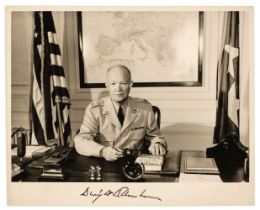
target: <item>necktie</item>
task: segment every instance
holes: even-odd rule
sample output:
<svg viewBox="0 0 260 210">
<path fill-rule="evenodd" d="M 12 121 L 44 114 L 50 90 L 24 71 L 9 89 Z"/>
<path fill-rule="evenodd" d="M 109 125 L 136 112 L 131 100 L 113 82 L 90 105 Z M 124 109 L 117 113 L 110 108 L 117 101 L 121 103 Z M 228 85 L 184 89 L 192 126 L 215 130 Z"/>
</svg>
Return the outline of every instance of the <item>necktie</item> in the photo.
<svg viewBox="0 0 260 210">
<path fill-rule="evenodd" d="M 122 127 L 124 120 L 124 116 L 122 107 L 120 106 L 118 111 L 118 115 L 117 115 L 119 120 L 121 124 Z"/>
</svg>

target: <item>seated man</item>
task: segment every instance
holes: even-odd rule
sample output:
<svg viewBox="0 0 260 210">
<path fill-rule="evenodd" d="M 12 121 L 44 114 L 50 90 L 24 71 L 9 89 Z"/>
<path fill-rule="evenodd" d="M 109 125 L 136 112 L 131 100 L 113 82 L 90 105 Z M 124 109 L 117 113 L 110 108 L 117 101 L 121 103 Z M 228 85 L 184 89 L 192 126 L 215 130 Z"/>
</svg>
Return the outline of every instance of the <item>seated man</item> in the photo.
<svg viewBox="0 0 260 210">
<path fill-rule="evenodd" d="M 102 157 L 109 161 L 113 161 L 123 156 L 123 149 L 141 149 L 143 145 L 143 136 L 150 141 L 149 151 L 153 154 L 166 154 L 166 142 L 163 136 L 161 136 L 154 115 L 151 104 L 143 99 L 129 97 L 129 93 L 133 83 L 131 80 L 131 74 L 128 68 L 121 65 L 110 67 L 107 72 L 106 86 L 109 91 L 109 97 L 105 97 L 90 103 L 86 110 L 79 134 L 75 136 L 75 147 L 78 153 L 88 156 Z"/>
</svg>

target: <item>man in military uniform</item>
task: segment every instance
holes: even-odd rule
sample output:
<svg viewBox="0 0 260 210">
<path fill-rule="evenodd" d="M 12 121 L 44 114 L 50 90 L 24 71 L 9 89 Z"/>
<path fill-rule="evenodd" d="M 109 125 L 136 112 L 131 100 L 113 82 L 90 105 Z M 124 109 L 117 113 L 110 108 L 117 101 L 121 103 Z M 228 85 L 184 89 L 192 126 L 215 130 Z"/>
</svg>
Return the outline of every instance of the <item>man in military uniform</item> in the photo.
<svg viewBox="0 0 260 210">
<path fill-rule="evenodd" d="M 143 139 L 144 137 L 150 141 L 149 151 L 153 154 L 166 154 L 166 142 L 163 136 L 160 135 L 160 132 L 155 119 L 151 104 L 147 101 L 143 99 L 129 97 L 129 93 L 133 83 L 131 80 L 131 73 L 127 67 L 120 65 L 110 67 L 107 72 L 107 77 L 106 86 L 109 92 L 109 96 L 92 102 L 89 105 L 86 109 L 83 121 L 79 132 L 74 139 L 77 152 L 83 155 L 91 156 L 102 157 L 109 161 L 113 161 L 123 156 L 123 149 L 141 149 L 143 145 Z"/>
</svg>

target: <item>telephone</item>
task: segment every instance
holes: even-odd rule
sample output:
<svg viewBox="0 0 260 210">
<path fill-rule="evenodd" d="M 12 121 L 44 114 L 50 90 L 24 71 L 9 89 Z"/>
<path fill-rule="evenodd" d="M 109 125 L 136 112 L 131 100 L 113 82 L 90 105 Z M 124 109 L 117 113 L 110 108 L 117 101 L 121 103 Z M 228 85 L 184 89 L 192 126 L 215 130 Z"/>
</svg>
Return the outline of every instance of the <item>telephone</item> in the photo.
<svg viewBox="0 0 260 210">
<path fill-rule="evenodd" d="M 135 161 L 138 156 L 140 152 L 141 151 L 136 150 L 124 149 L 123 154 L 123 158 L 121 159 L 122 167 L 122 171 L 123 175 L 128 179 L 126 180 L 135 181 L 136 181 L 142 178 L 144 173 L 144 165 L 141 163 L 139 163 L 135 162 Z"/>
</svg>

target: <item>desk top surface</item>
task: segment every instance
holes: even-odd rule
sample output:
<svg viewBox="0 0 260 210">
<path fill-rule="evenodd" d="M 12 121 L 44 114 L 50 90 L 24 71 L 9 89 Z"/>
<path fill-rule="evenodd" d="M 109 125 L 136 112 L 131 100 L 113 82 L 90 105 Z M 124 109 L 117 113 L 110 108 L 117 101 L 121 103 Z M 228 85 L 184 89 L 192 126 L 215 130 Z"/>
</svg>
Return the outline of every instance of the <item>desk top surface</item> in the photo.
<svg viewBox="0 0 260 210">
<path fill-rule="evenodd" d="M 128 182 L 122 173 L 122 166 L 117 162 L 108 162 L 101 158 L 84 156 L 79 154 L 73 149 L 66 162 L 62 167 L 64 172 L 68 176 L 62 181 L 67 182 L 87 182 L 91 181 L 90 176 L 89 170 L 91 165 L 94 166 L 100 165 L 102 169 L 102 182 Z M 177 182 L 178 180 L 180 169 L 180 163 L 181 155 L 180 151 L 173 151 L 169 152 L 165 158 L 164 170 L 160 173 L 148 174 L 144 174 L 142 178 L 137 182 Z M 45 181 L 52 181 L 50 180 L 40 180 L 38 179 L 42 173 L 42 163 L 46 157 L 34 160 L 28 164 L 25 164 L 25 173 L 21 176 L 17 178 L 13 179 L 13 181 L 26 181 L 30 182 Z"/>
<path fill-rule="evenodd" d="M 102 169 L 102 182 L 128 182 L 122 173 L 120 164 L 116 162 L 108 162 L 101 158 L 92 157 L 88 157 L 80 155 L 73 149 L 68 159 L 64 165 L 63 170 L 68 176 L 65 178 L 64 182 L 90 182 L 90 175 L 89 170 L 91 165 L 100 165 Z M 206 155 L 204 151 L 172 151 L 168 153 L 165 159 L 164 170 L 166 171 L 173 168 L 178 169 L 173 173 L 151 174 L 144 174 L 142 178 L 137 182 L 177 182 L 182 180 L 178 178 L 185 175 L 188 181 L 191 180 L 192 182 L 192 175 L 188 174 L 184 174 L 184 160 L 186 156 L 203 157 Z M 218 180 L 224 182 L 239 182 L 243 181 L 244 176 L 244 172 L 243 165 L 239 164 L 232 164 L 228 162 L 221 160 L 216 160 L 218 167 L 220 170 L 220 175 L 218 175 Z M 13 181 L 38 182 L 43 170 L 41 166 L 42 161 L 47 157 L 42 157 L 44 158 L 37 159 L 24 166 L 25 171 L 22 175 L 14 178 Z M 212 181 L 212 179 L 204 179 L 204 182 L 208 180 Z M 43 180 L 46 181 L 58 181 L 56 180 Z M 208 175 L 207 178 L 212 178 L 212 176 Z"/>
</svg>

